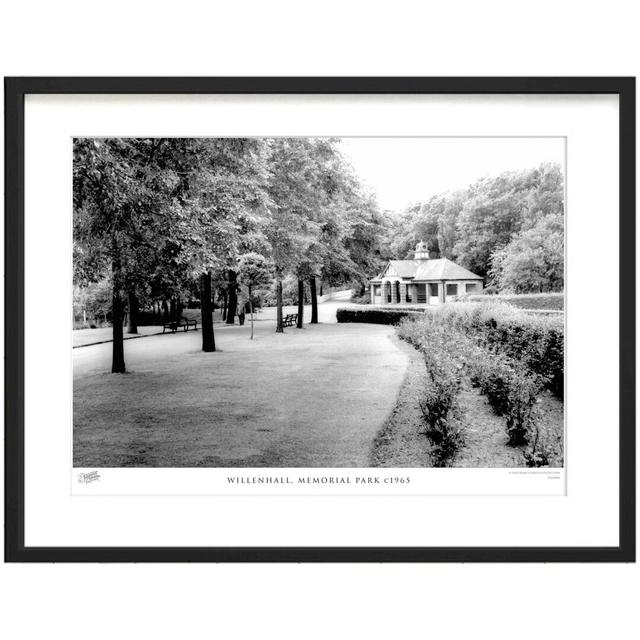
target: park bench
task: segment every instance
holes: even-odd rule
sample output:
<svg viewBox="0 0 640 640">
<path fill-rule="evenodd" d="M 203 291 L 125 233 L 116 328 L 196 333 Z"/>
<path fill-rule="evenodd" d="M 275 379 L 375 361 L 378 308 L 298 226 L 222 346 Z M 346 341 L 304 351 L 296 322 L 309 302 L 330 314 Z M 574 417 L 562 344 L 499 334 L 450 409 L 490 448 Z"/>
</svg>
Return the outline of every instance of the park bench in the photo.
<svg viewBox="0 0 640 640">
<path fill-rule="evenodd" d="M 283 326 L 293 326 L 297 324 L 298 314 L 287 314 L 283 320 Z"/>
<path fill-rule="evenodd" d="M 178 328 L 183 328 L 183 331 L 188 331 L 189 327 L 193 327 L 194 331 L 197 330 L 197 320 L 192 320 L 184 319 L 178 322 L 171 322 L 163 324 L 163 335 L 168 329 L 174 334 Z"/>
</svg>

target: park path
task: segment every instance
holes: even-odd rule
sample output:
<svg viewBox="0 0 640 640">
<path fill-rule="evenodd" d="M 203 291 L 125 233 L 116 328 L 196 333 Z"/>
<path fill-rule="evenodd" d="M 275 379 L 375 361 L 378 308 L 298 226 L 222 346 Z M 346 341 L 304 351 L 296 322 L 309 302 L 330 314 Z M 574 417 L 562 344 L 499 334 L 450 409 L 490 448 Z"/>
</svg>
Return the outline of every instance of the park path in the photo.
<svg viewBox="0 0 640 640">
<path fill-rule="evenodd" d="M 217 352 L 209 355 L 200 351 L 200 331 L 126 341 L 124 349 L 129 375 L 109 375 L 110 343 L 74 349 L 74 465 L 87 467 L 116 466 L 323 467 L 368 467 L 372 442 L 393 407 L 409 362 L 406 353 L 398 348 L 393 328 L 379 325 L 322 323 L 275 334 L 273 322 L 266 319 L 256 322 L 256 339 L 250 342 L 248 326 L 230 326 L 216 330 Z"/>
<path fill-rule="evenodd" d="M 72 331 L 72 348 L 78 348 L 95 345 L 104 342 L 112 342 L 112 327 L 90 329 L 77 329 Z M 318 318 L 320 322 L 327 323 L 336 322 L 336 312 L 339 307 L 348 305 L 351 294 L 351 290 L 332 294 L 333 299 L 322 302 L 318 305 Z M 138 326 L 138 334 L 132 335 L 127 334 L 125 328 L 124 340 L 136 339 L 164 332 L 162 326 L 154 325 Z M 276 316 L 276 307 L 267 307 L 254 314 L 254 321 L 259 322 L 275 322 Z M 216 330 L 220 328 L 228 328 L 221 316 L 221 312 L 217 311 L 214 314 L 214 325 Z M 283 315 L 297 313 L 297 305 L 283 306 Z M 304 316 L 306 321 L 310 320 L 311 312 L 310 304 L 304 306 Z M 198 320 L 198 326 L 202 323 L 197 313 L 194 317 Z M 247 325 L 250 318 L 247 316 Z"/>
</svg>

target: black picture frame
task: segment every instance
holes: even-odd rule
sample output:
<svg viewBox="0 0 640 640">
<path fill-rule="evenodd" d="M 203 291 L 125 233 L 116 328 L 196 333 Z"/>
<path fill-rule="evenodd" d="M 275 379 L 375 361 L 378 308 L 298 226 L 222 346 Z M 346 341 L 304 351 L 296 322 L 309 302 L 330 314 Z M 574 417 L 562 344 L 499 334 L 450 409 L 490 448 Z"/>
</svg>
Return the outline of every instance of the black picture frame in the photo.
<svg viewBox="0 0 640 640">
<path fill-rule="evenodd" d="M 5 77 L 5 478 L 5 561 L 12 562 L 635 562 L 635 182 L 635 77 L 231 77 Z M 615 94 L 619 96 L 620 287 L 624 294 L 620 296 L 620 374 L 619 467 L 619 545 L 614 547 L 223 547 L 25 547 L 24 538 L 24 337 L 24 147 L 24 99 L 27 94 L 524 94 Z"/>
</svg>

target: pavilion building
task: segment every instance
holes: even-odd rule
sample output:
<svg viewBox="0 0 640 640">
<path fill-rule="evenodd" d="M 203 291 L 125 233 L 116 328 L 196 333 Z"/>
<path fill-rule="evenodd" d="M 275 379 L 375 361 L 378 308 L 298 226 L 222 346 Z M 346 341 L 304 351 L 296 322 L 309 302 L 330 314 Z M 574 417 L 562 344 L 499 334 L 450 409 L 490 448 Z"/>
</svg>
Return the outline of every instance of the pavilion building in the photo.
<svg viewBox="0 0 640 640">
<path fill-rule="evenodd" d="M 413 260 L 391 260 L 377 277 L 370 281 L 371 303 L 376 304 L 425 304 L 436 305 L 451 301 L 461 295 L 481 292 L 483 288 L 483 278 L 446 258 L 431 259 L 426 242 L 419 242 L 416 246 Z"/>
</svg>

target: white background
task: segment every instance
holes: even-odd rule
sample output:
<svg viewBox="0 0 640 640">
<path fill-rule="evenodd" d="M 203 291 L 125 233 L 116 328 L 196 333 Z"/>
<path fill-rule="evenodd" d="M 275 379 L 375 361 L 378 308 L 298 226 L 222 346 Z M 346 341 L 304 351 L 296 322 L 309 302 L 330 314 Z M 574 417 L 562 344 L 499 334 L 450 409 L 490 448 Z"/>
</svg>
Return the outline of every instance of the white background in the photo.
<svg viewBox="0 0 640 640">
<path fill-rule="evenodd" d="M 638 627 L 639 567 L 597 565 L 305 566 L 10 566 L 1 567 L 0 618 L 10 638 L 347 638 L 395 637 L 474 638 L 570 638 L 631 637 Z M 396 3 L 253 3 L 108 3 L 14 3 L 0 15 L 2 72 L 6 75 L 275 75 L 635 75 L 639 72 L 636 25 L 630 2 L 560 3 L 556 0 L 523 5 L 520 10 L 511 2 Z"/>
<path fill-rule="evenodd" d="M 25 107 L 25 435 L 25 545 L 36 546 L 616 546 L 618 542 L 618 441 L 615 420 L 618 402 L 617 295 L 610 293 L 608 314 L 594 313 L 594 291 L 611 290 L 612 274 L 594 267 L 594 247 L 607 246 L 610 263 L 618 263 L 618 101 L 616 96 L 321 96 L 99 96 L 29 95 Z M 228 498 L 224 470 L 106 470 L 100 483 L 85 486 L 81 496 L 70 495 L 71 467 L 71 375 L 63 364 L 71 359 L 69 310 L 71 306 L 71 272 L 71 138 L 98 135 L 345 135 L 546 135 L 567 137 L 567 383 L 566 392 L 568 491 L 565 497 L 562 477 L 516 475 L 483 469 L 413 470 L 411 483 L 391 491 L 361 491 L 342 484 L 315 497 L 284 497 L 285 490 L 253 491 L 254 497 Z M 40 331 L 42 309 L 48 309 L 47 332 Z M 42 273 L 56 286 L 42 287 Z M 609 372 L 600 380 L 600 368 Z"/>
</svg>

